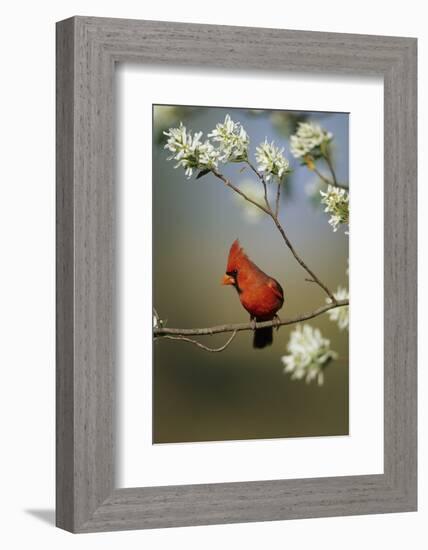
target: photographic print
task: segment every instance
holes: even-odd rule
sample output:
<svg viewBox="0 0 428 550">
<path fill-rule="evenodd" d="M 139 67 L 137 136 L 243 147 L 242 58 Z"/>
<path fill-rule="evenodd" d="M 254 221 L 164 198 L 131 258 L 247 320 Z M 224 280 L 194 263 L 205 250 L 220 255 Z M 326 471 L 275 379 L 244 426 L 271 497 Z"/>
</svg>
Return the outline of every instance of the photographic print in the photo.
<svg viewBox="0 0 428 550">
<path fill-rule="evenodd" d="M 207 106 L 153 105 L 153 444 L 347 435 L 349 431 L 349 253 L 349 113 L 247 109 Z"/>
</svg>

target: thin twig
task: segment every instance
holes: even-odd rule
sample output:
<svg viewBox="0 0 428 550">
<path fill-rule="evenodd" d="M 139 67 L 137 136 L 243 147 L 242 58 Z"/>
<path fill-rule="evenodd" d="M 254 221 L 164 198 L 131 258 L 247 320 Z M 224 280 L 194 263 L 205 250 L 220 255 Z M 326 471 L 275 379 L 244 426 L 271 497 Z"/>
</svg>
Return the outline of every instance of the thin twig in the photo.
<svg viewBox="0 0 428 550">
<path fill-rule="evenodd" d="M 277 217 L 278 219 L 279 209 L 280 200 L 281 188 L 281 180 L 278 179 L 277 185 L 277 189 L 275 207 L 275 217 Z"/>
<path fill-rule="evenodd" d="M 302 314 L 296 317 L 285 319 L 275 319 L 271 321 L 231 324 L 227 324 L 204 328 L 177 328 L 163 327 L 155 328 L 153 332 L 155 337 L 164 337 L 173 335 L 178 336 L 199 336 L 217 334 L 221 333 L 246 331 L 269 327 L 279 327 L 293 324 L 314 318 L 332 309 L 349 305 L 349 300 L 338 300 L 334 303 L 330 303 L 310 312 Z"/>
<path fill-rule="evenodd" d="M 314 166 L 311 168 L 310 169 L 316 174 L 317 174 L 320 179 L 327 185 L 333 185 L 333 182 L 331 181 L 325 176 Z"/>
<path fill-rule="evenodd" d="M 215 169 L 212 169 L 212 173 L 218 178 L 224 182 L 226 186 L 230 188 L 246 200 L 254 205 L 260 209 L 267 214 L 270 215 L 270 213 L 268 209 L 256 201 L 252 199 L 237 187 L 233 185 L 231 181 L 222 174 Z"/>
<path fill-rule="evenodd" d="M 329 168 L 334 182 L 331 184 L 339 188 L 349 191 L 349 187 L 338 182 L 337 179 L 333 165 L 330 158 L 329 154 L 324 154 L 324 157 Z"/>
<path fill-rule="evenodd" d="M 335 186 L 339 186 L 337 184 L 337 180 L 335 172 L 330 158 L 329 154 L 325 153 L 324 156 L 324 157 L 329 168 L 333 179 L 333 183 Z"/>
<path fill-rule="evenodd" d="M 276 216 L 272 215 L 271 216 L 274 222 L 288 247 L 297 261 L 307 272 L 318 285 L 322 288 L 332 301 L 333 303 L 337 301 L 336 300 L 333 294 L 329 289 L 315 274 L 307 265 L 297 253 L 287 236 L 281 224 Z"/>
<path fill-rule="evenodd" d="M 325 176 L 315 167 L 314 167 L 310 169 L 315 172 L 323 182 L 327 185 L 331 185 L 349 191 L 349 187 L 345 185 L 338 183 L 336 179 L 332 181 L 330 180 Z"/>
<path fill-rule="evenodd" d="M 245 161 L 247 164 L 255 174 L 261 181 L 266 183 L 264 176 L 259 172 L 251 162 L 248 159 Z"/>
<path fill-rule="evenodd" d="M 268 199 L 267 188 L 266 182 L 265 182 L 263 178 L 262 182 L 264 189 L 264 197 L 266 205 L 269 210 L 271 210 L 271 207 Z"/>
<path fill-rule="evenodd" d="M 255 173 L 262 183 L 264 190 L 264 196 L 266 205 L 269 211 L 271 212 L 271 207 L 268 198 L 267 187 L 267 183 L 263 175 L 259 172 L 258 171 L 252 163 L 247 159 L 246 161 L 245 161 L 254 173 Z"/>
<path fill-rule="evenodd" d="M 216 353 L 224 351 L 234 339 L 238 331 L 234 331 L 230 338 L 228 339 L 224 345 L 218 348 L 211 348 L 193 339 L 180 335 L 174 336 L 170 335 L 166 335 L 158 336 L 164 338 L 174 340 L 179 340 L 191 343 L 202 349 L 206 351 Z"/>
</svg>

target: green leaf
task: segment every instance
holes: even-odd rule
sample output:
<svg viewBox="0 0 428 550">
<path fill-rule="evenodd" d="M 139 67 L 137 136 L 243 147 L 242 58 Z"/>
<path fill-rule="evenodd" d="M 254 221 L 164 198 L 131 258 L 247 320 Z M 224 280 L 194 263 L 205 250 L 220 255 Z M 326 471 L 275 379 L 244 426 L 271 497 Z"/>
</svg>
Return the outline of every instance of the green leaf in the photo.
<svg viewBox="0 0 428 550">
<path fill-rule="evenodd" d="M 212 171 L 209 169 L 205 169 L 201 171 L 200 171 L 196 177 L 195 179 L 198 179 L 206 175 Z"/>
</svg>

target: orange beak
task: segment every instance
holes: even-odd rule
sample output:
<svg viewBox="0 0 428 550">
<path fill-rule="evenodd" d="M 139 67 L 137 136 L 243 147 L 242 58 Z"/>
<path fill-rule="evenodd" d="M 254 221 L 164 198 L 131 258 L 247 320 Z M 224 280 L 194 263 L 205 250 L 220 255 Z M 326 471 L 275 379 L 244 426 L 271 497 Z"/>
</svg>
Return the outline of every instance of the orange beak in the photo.
<svg viewBox="0 0 428 550">
<path fill-rule="evenodd" d="M 222 279 L 221 284 L 224 285 L 232 285 L 235 283 L 234 278 L 226 274 L 225 274 Z"/>
</svg>

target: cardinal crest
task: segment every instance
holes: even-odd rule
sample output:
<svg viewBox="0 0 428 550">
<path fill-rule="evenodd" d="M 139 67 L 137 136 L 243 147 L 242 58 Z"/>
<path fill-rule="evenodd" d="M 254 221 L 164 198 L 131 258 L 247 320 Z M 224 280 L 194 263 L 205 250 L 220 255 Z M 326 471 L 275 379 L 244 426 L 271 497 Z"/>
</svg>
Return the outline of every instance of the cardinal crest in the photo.
<svg viewBox="0 0 428 550">
<path fill-rule="evenodd" d="M 237 269 L 239 263 L 243 260 L 248 260 L 248 258 L 240 244 L 238 239 L 236 239 L 231 246 L 228 257 L 227 272 L 231 272 Z"/>
</svg>

